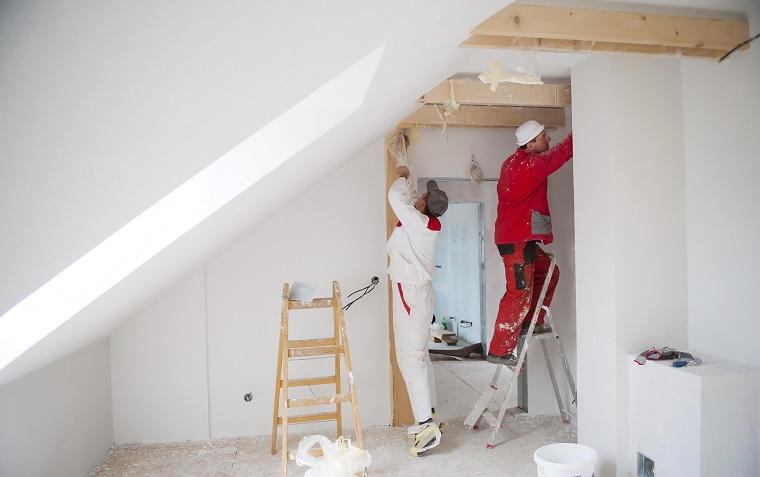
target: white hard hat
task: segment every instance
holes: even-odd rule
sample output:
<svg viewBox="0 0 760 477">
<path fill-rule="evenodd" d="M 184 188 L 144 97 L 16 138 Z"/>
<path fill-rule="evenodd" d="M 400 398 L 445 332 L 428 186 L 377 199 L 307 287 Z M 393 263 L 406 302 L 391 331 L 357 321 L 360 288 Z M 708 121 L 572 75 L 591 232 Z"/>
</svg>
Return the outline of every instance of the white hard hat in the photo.
<svg viewBox="0 0 760 477">
<path fill-rule="evenodd" d="M 524 123 L 517 129 L 515 133 L 517 141 L 517 146 L 522 146 L 528 143 L 536 137 L 539 133 L 545 129 L 543 125 L 534 120 L 529 120 Z"/>
</svg>

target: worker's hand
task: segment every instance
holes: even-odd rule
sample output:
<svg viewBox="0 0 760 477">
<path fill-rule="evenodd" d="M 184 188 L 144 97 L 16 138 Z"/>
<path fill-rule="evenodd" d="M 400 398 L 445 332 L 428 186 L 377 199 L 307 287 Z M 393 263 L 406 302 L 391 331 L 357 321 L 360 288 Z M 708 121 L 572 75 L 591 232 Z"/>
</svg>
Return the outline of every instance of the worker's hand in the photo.
<svg viewBox="0 0 760 477">
<path fill-rule="evenodd" d="M 408 179 L 410 172 L 407 166 L 400 166 L 398 167 L 397 168 L 397 173 L 399 177 L 403 177 Z"/>
</svg>

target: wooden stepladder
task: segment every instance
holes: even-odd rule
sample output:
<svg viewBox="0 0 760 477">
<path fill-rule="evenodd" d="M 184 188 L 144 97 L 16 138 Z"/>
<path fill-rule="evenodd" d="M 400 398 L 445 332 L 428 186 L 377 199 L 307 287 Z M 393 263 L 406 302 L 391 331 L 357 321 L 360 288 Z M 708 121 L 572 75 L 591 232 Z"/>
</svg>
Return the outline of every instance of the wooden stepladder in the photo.
<svg viewBox="0 0 760 477">
<path fill-rule="evenodd" d="M 576 388 L 550 309 L 543 304 L 550 280 L 556 266 L 556 258 L 551 254 L 547 254 L 552 260 L 537 303 L 542 305 L 536 307 L 527 333 L 524 337 L 517 364 L 515 369 L 519 370 L 526 359 L 528 348 L 532 340 L 540 341 L 559 409 L 560 415 L 564 422 L 569 422 L 572 417 L 568 410 L 564 407 L 547 347 L 546 340 L 554 338 L 573 398 L 573 402 L 577 402 Z M 493 377 L 489 385 L 485 390 L 466 419 L 464 423 L 469 429 L 477 429 L 481 419 L 485 419 L 492 429 L 490 437 L 486 447 L 491 450 L 504 417 L 509 400 L 516 387 L 520 373 L 516 372 L 513 373 L 507 393 L 498 409 L 498 416 L 494 415 L 488 407 L 492 398 L 498 389 L 497 383 L 503 364 L 497 364 Z M 552 332 L 542 335 L 532 335 L 541 310 L 546 311 L 545 320 L 550 326 Z"/>
<path fill-rule="evenodd" d="M 288 424 L 335 420 L 337 428 L 337 437 L 342 436 L 341 404 L 350 402 L 352 407 L 357 446 L 363 449 L 363 442 L 345 324 L 339 282 L 333 281 L 333 296 L 329 298 L 316 298 L 310 301 L 298 301 L 289 299 L 289 283 L 284 284 L 282 298 L 282 311 L 272 433 L 272 455 L 276 454 L 277 426 L 282 425 L 282 475 L 286 477 L 288 461 L 295 458 L 295 452 L 289 452 L 287 442 Z M 333 337 L 301 340 L 289 340 L 289 310 L 333 308 Z M 290 379 L 288 373 L 288 364 L 291 359 L 334 356 L 334 374 L 329 376 Z M 299 399 L 290 399 L 288 393 L 290 387 L 335 384 L 335 394 Z M 335 404 L 335 411 L 288 416 L 289 409 L 310 406 L 331 405 Z M 341 355 L 345 360 L 345 367 L 348 377 L 349 393 L 341 393 Z"/>
</svg>

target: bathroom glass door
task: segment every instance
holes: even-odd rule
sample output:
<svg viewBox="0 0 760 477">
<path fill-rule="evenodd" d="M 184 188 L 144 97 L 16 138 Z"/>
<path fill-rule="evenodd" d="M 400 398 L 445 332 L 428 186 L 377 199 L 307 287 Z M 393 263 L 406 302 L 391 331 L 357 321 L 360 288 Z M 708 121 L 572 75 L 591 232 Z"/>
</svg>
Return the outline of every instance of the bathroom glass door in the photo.
<svg viewBox="0 0 760 477">
<path fill-rule="evenodd" d="M 437 269 L 433 282 L 436 300 L 435 312 L 436 322 L 440 323 L 445 315 L 448 322 L 447 329 L 456 333 L 459 338 L 470 343 L 483 343 L 482 324 L 483 294 L 483 219 L 482 204 L 478 202 L 464 202 L 462 203 L 451 203 L 446 213 L 441 217 L 442 229 L 437 241 L 435 259 Z"/>
</svg>

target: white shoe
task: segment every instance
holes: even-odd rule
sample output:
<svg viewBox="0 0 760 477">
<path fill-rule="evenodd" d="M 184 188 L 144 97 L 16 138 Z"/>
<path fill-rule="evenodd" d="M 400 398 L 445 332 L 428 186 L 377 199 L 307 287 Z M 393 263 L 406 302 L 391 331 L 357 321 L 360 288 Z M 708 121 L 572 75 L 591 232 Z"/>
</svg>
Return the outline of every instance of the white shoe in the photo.
<svg viewBox="0 0 760 477">
<path fill-rule="evenodd" d="M 437 424 L 433 423 L 426 423 L 415 427 L 422 428 L 414 434 L 414 445 L 409 450 L 410 455 L 417 456 L 426 451 L 439 445 L 441 438 L 441 433 Z"/>
<path fill-rule="evenodd" d="M 411 426 L 407 428 L 407 438 L 411 440 L 415 438 L 415 434 L 422 430 L 426 424 L 417 425 Z M 440 421 L 436 413 L 432 413 L 432 418 L 434 423 L 438 426 L 440 431 L 443 432 L 443 429 L 448 426 L 448 423 L 444 421 Z"/>
</svg>

